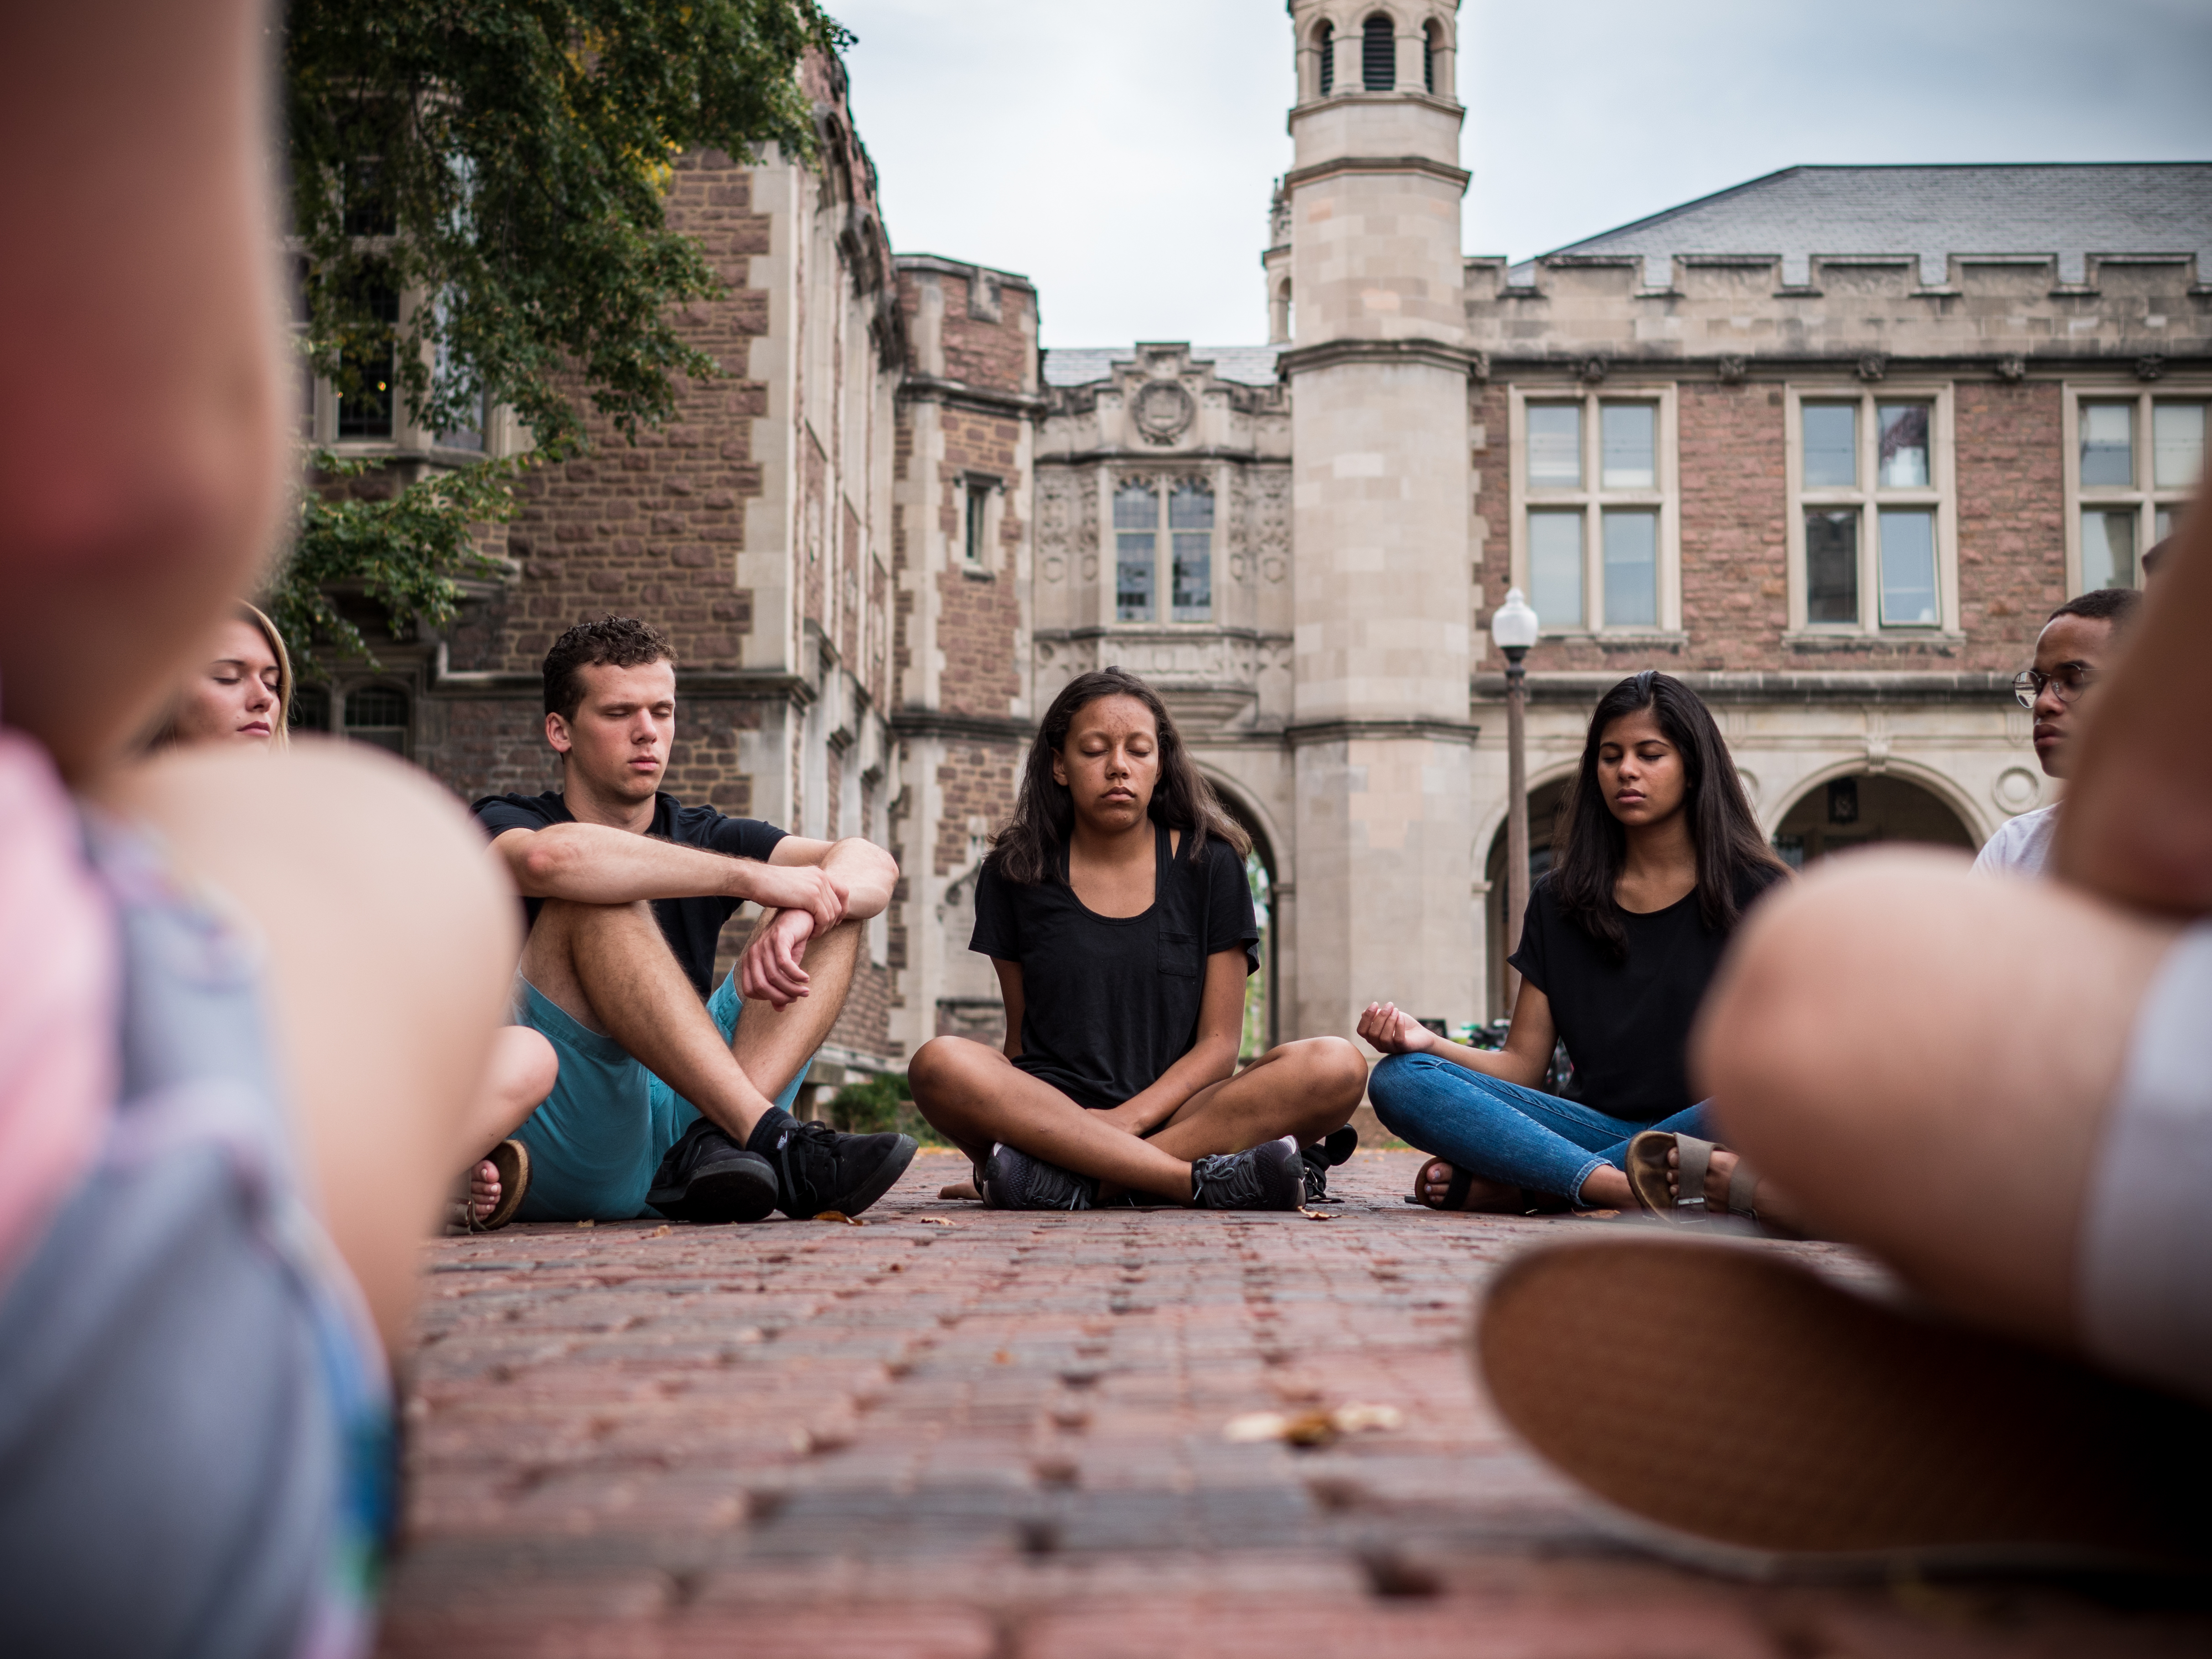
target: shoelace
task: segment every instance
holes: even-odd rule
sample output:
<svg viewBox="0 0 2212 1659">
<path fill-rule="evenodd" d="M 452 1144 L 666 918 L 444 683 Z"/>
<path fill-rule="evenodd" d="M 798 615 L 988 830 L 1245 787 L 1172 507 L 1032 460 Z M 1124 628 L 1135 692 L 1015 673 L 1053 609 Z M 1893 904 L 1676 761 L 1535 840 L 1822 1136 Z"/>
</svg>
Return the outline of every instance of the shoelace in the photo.
<svg viewBox="0 0 2212 1659">
<path fill-rule="evenodd" d="M 775 1150 L 781 1196 L 802 1210 L 823 1199 L 823 1194 L 811 1191 L 803 1203 L 799 1201 L 799 1184 L 791 1163 L 793 1146 L 812 1140 L 826 1143 L 822 1149 L 835 1162 L 837 1134 L 829 1125 L 813 1121 L 794 1121 L 793 1126 L 779 1139 Z"/>
</svg>

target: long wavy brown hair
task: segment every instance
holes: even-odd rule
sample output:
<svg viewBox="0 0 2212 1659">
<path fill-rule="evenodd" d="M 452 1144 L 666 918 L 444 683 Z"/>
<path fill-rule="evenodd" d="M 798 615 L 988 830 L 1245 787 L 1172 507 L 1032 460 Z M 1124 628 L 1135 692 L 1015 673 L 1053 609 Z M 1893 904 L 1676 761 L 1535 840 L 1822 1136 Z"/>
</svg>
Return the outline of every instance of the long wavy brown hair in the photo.
<svg viewBox="0 0 2212 1659">
<path fill-rule="evenodd" d="M 1626 939 L 1614 892 L 1625 863 L 1626 832 L 1606 803 L 1596 774 L 1604 730 L 1617 719 L 1649 708 L 1684 761 L 1686 785 L 1685 811 L 1697 852 L 1698 905 L 1706 928 L 1725 935 L 1739 920 L 1738 885 L 1747 876 L 1769 885 L 1789 872 L 1762 836 L 1718 726 L 1701 699 L 1678 678 L 1649 669 L 1618 683 L 1600 700 L 1592 716 L 1568 808 L 1564 846 L 1547 878 L 1560 910 L 1620 960 L 1626 955 Z"/>
<path fill-rule="evenodd" d="M 1053 777 L 1053 759 L 1063 750 L 1077 713 L 1096 701 L 1119 695 L 1135 698 L 1151 711 L 1158 734 L 1160 775 L 1149 804 L 1148 816 L 1154 823 L 1183 832 L 1180 856 L 1196 862 L 1208 837 L 1222 840 L 1243 856 L 1249 848 L 1249 838 L 1227 814 L 1209 782 L 1192 762 L 1169 711 L 1156 692 L 1141 678 L 1117 666 L 1081 674 L 1067 684 L 1050 704 L 1028 753 L 1013 812 L 993 837 L 993 855 L 1001 877 L 1020 885 L 1059 879 L 1060 852 L 1071 837 L 1074 813 L 1070 789 Z"/>
</svg>

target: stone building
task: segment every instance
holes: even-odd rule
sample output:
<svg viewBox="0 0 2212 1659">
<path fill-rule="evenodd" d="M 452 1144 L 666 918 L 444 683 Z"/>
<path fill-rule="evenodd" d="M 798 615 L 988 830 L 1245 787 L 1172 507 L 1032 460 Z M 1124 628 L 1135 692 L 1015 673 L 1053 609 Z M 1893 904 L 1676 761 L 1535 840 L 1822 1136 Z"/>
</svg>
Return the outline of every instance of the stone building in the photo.
<svg viewBox="0 0 2212 1659">
<path fill-rule="evenodd" d="M 533 669 L 550 637 L 580 615 L 626 608 L 669 625 L 684 653 L 677 791 L 815 834 L 867 832 L 896 848 L 905 878 L 831 1061 L 892 1065 L 938 1030 L 996 1031 L 996 983 L 965 946 L 975 874 L 1038 712 L 1073 673 L 1118 662 L 1159 684 L 1227 802 L 1255 834 L 1271 901 L 1267 1023 L 1278 1036 L 1341 1031 L 1376 996 L 1453 1023 L 1502 1012 L 1504 714 L 1486 623 L 1510 585 L 1526 590 L 1544 623 L 1530 665 L 1532 841 L 1540 864 L 1591 704 L 1614 678 L 1650 665 L 1682 675 L 1715 706 L 1763 823 L 1795 860 L 1883 837 L 1975 846 L 2008 817 L 2051 799 L 2008 686 L 2049 608 L 2087 586 L 2129 582 L 2196 484 L 2212 389 L 2212 165 L 1790 168 L 1518 264 L 1462 255 L 1455 0 L 1291 0 L 1294 167 L 1279 183 L 1261 256 L 1267 345 L 1038 351 L 1038 295 L 1023 278 L 943 258 L 892 254 L 833 61 L 809 66 L 825 142 L 817 169 L 685 157 L 671 216 L 705 239 L 731 289 L 690 319 L 729 377 L 690 389 L 673 427 L 541 474 L 508 538 L 513 568 L 447 638 L 392 648 L 386 674 L 345 684 L 331 720 L 410 752 L 466 793 L 547 780 Z"/>
</svg>

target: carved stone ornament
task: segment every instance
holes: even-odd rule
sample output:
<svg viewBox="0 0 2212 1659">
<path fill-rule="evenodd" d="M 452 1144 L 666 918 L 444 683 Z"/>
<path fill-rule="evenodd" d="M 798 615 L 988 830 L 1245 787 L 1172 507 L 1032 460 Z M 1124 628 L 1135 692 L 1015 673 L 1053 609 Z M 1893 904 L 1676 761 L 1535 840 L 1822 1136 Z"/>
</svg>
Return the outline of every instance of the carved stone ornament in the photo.
<svg viewBox="0 0 2212 1659">
<path fill-rule="evenodd" d="M 1593 356 L 1582 361 L 1577 370 L 1579 377 L 1585 383 L 1594 385 L 1602 381 L 1607 377 L 1607 365 L 1604 358 Z"/>
<path fill-rule="evenodd" d="M 2015 384 L 2024 380 L 2027 370 L 2026 358 L 2017 355 L 2001 357 L 1994 367 L 1997 380 L 2008 384 Z"/>
<path fill-rule="evenodd" d="M 1868 353 L 1860 357 L 1856 367 L 1856 374 L 1861 380 L 1869 383 L 1879 382 L 1886 377 L 1889 360 L 1885 353 Z"/>
<path fill-rule="evenodd" d="M 2162 356 L 2152 355 L 2138 358 L 2134 366 L 2134 372 L 2137 380 L 2148 382 L 2160 380 L 2165 373 L 2166 360 Z"/>
<path fill-rule="evenodd" d="M 1729 355 L 1718 357 L 1716 367 L 1718 380 L 1724 385 L 1734 386 L 1742 384 L 1747 376 L 1747 361 L 1741 356 Z"/>
<path fill-rule="evenodd" d="M 1186 389 L 1173 380 L 1155 380 L 1146 385 L 1135 394 L 1131 404 L 1131 415 L 1141 435 L 1150 442 L 1164 445 L 1175 442 L 1190 426 L 1197 411 L 1194 401 Z"/>
</svg>

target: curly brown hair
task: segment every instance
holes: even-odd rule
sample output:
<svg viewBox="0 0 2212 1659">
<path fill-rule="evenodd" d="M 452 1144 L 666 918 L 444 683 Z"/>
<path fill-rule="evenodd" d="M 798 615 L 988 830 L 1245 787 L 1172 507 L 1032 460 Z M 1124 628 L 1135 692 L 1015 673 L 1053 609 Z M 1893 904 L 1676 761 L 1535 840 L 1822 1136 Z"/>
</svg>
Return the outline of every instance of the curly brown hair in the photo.
<svg viewBox="0 0 2212 1659">
<path fill-rule="evenodd" d="M 674 665 L 679 659 L 673 646 L 659 630 L 637 618 L 608 614 L 572 626 L 556 641 L 543 663 L 544 710 L 573 722 L 586 691 L 580 671 L 589 665 L 640 666 L 663 660 Z"/>
</svg>

